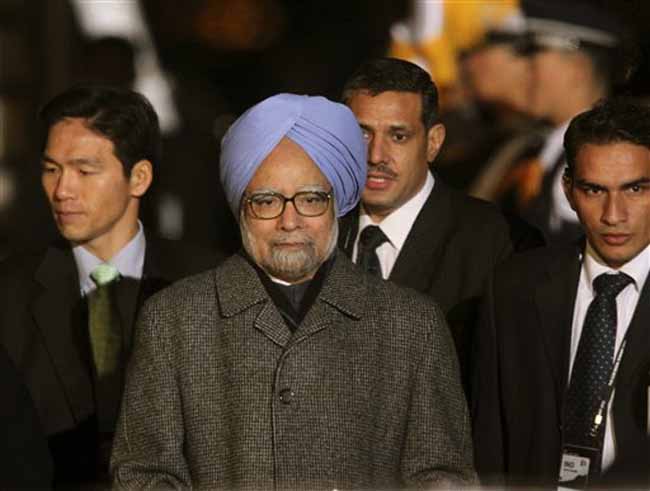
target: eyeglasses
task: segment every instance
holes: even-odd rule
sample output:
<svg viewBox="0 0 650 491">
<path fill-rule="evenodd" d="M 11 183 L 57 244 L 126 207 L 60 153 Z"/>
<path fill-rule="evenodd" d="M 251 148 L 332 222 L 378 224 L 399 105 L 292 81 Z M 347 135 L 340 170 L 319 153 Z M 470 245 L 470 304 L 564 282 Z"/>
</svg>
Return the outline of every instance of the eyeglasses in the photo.
<svg viewBox="0 0 650 491">
<path fill-rule="evenodd" d="M 311 191 L 303 191 L 295 194 L 291 197 L 287 197 L 281 194 L 273 192 L 265 192 L 252 195 L 245 199 L 254 218 L 262 219 L 273 219 L 282 215 L 285 209 L 287 202 L 292 202 L 297 213 L 302 216 L 309 217 L 315 217 L 324 214 L 327 210 L 332 196 L 331 192 Z"/>
</svg>

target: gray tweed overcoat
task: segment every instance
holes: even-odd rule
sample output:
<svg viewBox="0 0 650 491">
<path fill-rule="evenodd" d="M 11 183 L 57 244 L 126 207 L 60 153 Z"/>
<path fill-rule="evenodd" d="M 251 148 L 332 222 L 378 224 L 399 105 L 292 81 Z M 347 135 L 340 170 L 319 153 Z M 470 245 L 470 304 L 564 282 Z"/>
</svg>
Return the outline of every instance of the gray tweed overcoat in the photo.
<svg viewBox="0 0 650 491">
<path fill-rule="evenodd" d="M 440 309 L 427 297 L 364 274 L 339 252 L 317 299 L 298 329 L 292 335 L 253 269 L 241 256 L 233 256 L 215 270 L 179 282 L 149 299 L 139 321 L 112 458 L 114 485 L 119 489 L 380 489 L 436 487 L 453 487 L 474 482 L 470 429 L 452 342 Z"/>
</svg>

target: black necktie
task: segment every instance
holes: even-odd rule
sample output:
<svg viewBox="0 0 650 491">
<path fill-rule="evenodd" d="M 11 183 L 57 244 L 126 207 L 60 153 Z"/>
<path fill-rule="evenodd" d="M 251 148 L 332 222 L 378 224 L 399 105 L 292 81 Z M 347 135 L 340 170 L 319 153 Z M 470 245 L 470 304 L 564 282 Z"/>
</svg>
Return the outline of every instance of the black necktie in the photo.
<svg viewBox="0 0 650 491">
<path fill-rule="evenodd" d="M 378 257 L 375 250 L 383 243 L 388 241 L 388 239 L 378 226 L 371 225 L 363 229 L 360 235 L 358 247 L 357 263 L 366 271 L 372 274 L 380 277 L 382 276 L 381 269 Z"/>
<path fill-rule="evenodd" d="M 601 274 L 594 280 L 593 284 L 596 295 L 587 310 L 572 371 L 565 408 L 565 443 L 594 448 L 602 450 L 605 424 L 601 424 L 595 436 L 591 433 L 601 400 L 607 396 L 606 390 L 613 367 L 617 319 L 616 297 L 633 279 L 624 273 L 618 274 Z M 601 462 L 594 462 L 590 467 L 590 473 L 599 472 Z M 606 421 L 606 407 L 603 416 Z"/>
</svg>

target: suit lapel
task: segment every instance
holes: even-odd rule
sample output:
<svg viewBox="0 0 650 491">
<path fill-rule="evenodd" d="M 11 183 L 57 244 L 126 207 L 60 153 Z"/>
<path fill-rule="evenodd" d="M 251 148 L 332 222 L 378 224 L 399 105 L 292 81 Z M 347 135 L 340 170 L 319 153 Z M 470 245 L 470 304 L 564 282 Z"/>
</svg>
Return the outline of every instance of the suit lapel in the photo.
<svg viewBox="0 0 650 491">
<path fill-rule="evenodd" d="M 627 331 L 627 343 L 624 355 L 621 361 L 619 372 L 619 380 L 628 380 L 636 375 L 640 364 L 644 362 L 647 364 L 650 358 L 650 330 L 648 323 L 650 320 L 650 282 L 646 281 L 640 296 L 632 319 Z"/>
<path fill-rule="evenodd" d="M 350 258 L 352 258 L 353 251 L 358 231 L 359 223 L 359 217 L 360 209 L 358 205 L 355 208 L 339 220 L 339 232 L 338 247 Z"/>
<path fill-rule="evenodd" d="M 540 280 L 540 284 L 535 292 L 535 300 L 544 347 L 554 379 L 558 404 L 558 414 L 562 414 L 561 403 L 567 380 L 570 352 L 571 330 L 573 315 L 573 309 L 577 293 L 577 288 L 580 272 L 579 249 L 571 247 L 561 251 L 548 262 L 546 270 L 548 275 Z"/>
<path fill-rule="evenodd" d="M 435 275 L 444 246 L 444 240 L 451 234 L 455 219 L 451 202 L 451 195 L 450 191 L 441 179 L 436 179 L 433 189 L 416 219 L 400 252 L 389 277 L 395 283 L 421 291 L 428 291 Z M 358 231 L 360 211 L 358 207 L 341 219 L 340 224 L 339 247 L 351 258 Z"/>
<path fill-rule="evenodd" d="M 637 304 L 635 311 L 627 332 L 627 341 L 625 351 L 622 358 L 616 382 L 616 390 L 614 404 L 614 414 L 617 442 L 631 442 L 635 434 L 640 435 L 647 433 L 647 393 L 650 365 L 650 329 L 648 325 L 650 318 L 650 283 L 646 281 Z"/>
<path fill-rule="evenodd" d="M 446 186 L 440 179 L 436 179 L 433 189 L 416 219 L 400 252 L 390 275 L 389 279 L 395 283 L 415 289 L 422 292 L 428 291 L 440 262 L 440 256 L 444 247 L 444 239 L 451 234 L 455 216 L 452 210 L 450 192 Z"/>
<path fill-rule="evenodd" d="M 155 240 L 147 236 L 144 265 L 141 279 L 125 278 L 119 282 L 116 294 L 117 306 L 122 324 L 126 353 L 130 353 L 133 337 L 133 330 L 138 312 L 145 301 L 153 294 L 169 285 L 171 281 L 164 276 L 161 262 Z"/>
<path fill-rule="evenodd" d="M 70 248 L 58 245 L 48 249 L 41 264 L 35 274 L 35 280 L 44 289 L 34 297 L 30 307 L 36 325 L 42 335 L 43 341 L 69 401 L 75 417 L 80 418 L 88 414 L 92 409 L 92 399 L 89 361 L 82 356 L 83 348 L 87 342 L 85 334 L 87 317 L 81 297 L 77 271 Z"/>
</svg>

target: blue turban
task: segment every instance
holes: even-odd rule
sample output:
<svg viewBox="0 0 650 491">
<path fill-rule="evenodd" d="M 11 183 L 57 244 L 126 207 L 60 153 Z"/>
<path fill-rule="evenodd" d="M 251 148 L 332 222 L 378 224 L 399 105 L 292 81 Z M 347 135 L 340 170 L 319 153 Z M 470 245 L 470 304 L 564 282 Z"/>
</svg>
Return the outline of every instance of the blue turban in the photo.
<svg viewBox="0 0 650 491">
<path fill-rule="evenodd" d="M 258 168 L 285 135 L 301 147 L 315 163 L 332 186 L 339 217 L 356 207 L 365 184 L 366 174 L 366 146 L 359 125 L 350 109 L 343 105 L 324 98 L 289 94 L 279 94 L 263 101 L 252 107 L 233 123 L 223 138 L 221 144 L 220 174 L 227 201 L 236 218 L 239 219 L 239 207 L 243 193 Z"/>
</svg>

